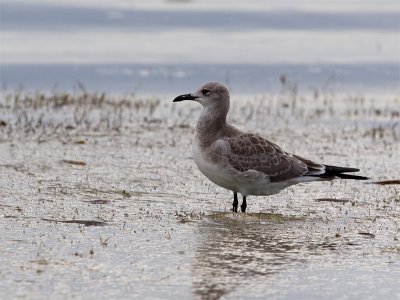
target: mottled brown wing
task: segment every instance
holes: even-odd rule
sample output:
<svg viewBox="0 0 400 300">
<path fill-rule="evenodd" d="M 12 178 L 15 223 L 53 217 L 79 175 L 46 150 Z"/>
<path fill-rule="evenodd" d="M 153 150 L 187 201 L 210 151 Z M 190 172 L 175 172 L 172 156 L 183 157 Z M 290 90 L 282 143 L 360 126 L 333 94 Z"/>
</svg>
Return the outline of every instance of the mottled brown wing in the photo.
<svg viewBox="0 0 400 300">
<path fill-rule="evenodd" d="M 231 152 L 228 156 L 229 162 L 236 170 L 244 172 L 251 169 L 262 172 L 268 176 L 271 182 L 275 182 L 284 181 L 304 175 L 307 171 L 307 165 L 295 157 L 285 152 L 278 146 L 254 134 L 245 134 L 228 138 L 225 140 L 230 144 Z"/>
</svg>

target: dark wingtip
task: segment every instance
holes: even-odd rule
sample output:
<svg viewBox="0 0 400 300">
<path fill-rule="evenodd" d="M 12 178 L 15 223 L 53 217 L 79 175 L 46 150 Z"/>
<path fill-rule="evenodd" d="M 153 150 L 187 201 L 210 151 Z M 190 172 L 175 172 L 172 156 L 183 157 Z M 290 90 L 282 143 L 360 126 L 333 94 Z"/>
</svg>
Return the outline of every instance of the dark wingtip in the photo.
<svg viewBox="0 0 400 300">
<path fill-rule="evenodd" d="M 341 173 L 354 172 L 358 172 L 361 170 L 357 168 L 342 167 L 327 165 L 325 165 L 324 164 L 326 173 Z"/>
<path fill-rule="evenodd" d="M 368 177 L 355 175 L 347 174 L 345 173 L 357 172 L 361 171 L 359 170 L 361 169 L 355 168 L 342 167 L 327 165 L 325 165 L 325 174 L 322 175 L 325 176 L 332 176 L 337 177 L 343 179 L 365 180 L 369 179 Z"/>
</svg>

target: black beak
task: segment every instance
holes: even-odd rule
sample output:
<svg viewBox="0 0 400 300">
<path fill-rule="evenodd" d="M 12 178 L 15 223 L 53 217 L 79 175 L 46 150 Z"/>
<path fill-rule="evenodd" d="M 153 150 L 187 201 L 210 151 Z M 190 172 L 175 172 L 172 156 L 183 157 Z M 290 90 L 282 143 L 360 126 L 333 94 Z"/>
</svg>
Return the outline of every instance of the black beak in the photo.
<svg viewBox="0 0 400 300">
<path fill-rule="evenodd" d="M 186 94 L 178 96 L 173 100 L 173 102 L 177 102 L 187 100 L 194 100 L 199 97 L 194 96 L 191 94 Z"/>
</svg>

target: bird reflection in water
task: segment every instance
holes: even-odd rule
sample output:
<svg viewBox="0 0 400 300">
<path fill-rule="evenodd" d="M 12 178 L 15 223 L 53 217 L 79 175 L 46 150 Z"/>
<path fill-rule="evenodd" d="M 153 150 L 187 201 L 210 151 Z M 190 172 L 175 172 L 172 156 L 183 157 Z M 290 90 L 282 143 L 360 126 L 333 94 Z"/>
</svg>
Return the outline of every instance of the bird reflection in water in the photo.
<svg viewBox="0 0 400 300">
<path fill-rule="evenodd" d="M 336 250 L 335 241 L 329 242 L 321 236 L 317 237 L 318 243 L 309 231 L 305 230 L 305 226 L 310 227 L 314 225 L 307 220 L 307 226 L 300 218 L 286 217 L 275 214 L 258 214 L 234 215 L 230 213 L 216 213 L 199 225 L 199 241 L 192 268 L 192 275 L 193 281 L 192 288 L 194 297 L 204 299 L 218 299 L 244 287 L 248 288 L 253 284 L 261 281 L 268 286 L 268 278 L 272 278 L 278 272 L 305 261 L 310 254 L 318 254 L 318 249 L 329 250 Z"/>
</svg>

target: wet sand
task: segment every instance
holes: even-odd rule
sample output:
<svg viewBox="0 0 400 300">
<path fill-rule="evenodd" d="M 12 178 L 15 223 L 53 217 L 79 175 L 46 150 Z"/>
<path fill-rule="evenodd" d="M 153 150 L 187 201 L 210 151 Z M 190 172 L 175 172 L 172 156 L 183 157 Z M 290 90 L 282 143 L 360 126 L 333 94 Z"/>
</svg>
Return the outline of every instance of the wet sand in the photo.
<svg viewBox="0 0 400 300">
<path fill-rule="evenodd" d="M 247 214 L 231 214 L 232 193 L 212 184 L 199 172 L 192 159 L 191 139 L 200 108 L 196 103 L 173 104 L 170 98 L 141 99 L 134 96 L 114 96 L 77 91 L 75 95 L 58 92 L 29 94 L 2 92 L 0 104 L 0 231 L 2 238 L 0 249 L 0 299 L 18 298 L 153 299 L 199 298 L 204 299 L 232 298 L 237 299 L 271 298 L 280 299 L 397 299 L 400 295 L 400 234 L 399 230 L 400 214 L 400 158 L 400 99 L 394 95 L 362 96 L 319 94 L 301 96 L 288 89 L 280 94 L 255 97 L 233 97 L 229 121 L 242 129 L 257 132 L 296 154 L 328 163 L 361 168 L 360 174 L 370 177 L 370 181 L 337 181 L 297 185 L 271 197 L 249 197 Z M 385 180 L 393 180 L 387 184 L 374 184 Z"/>
</svg>

